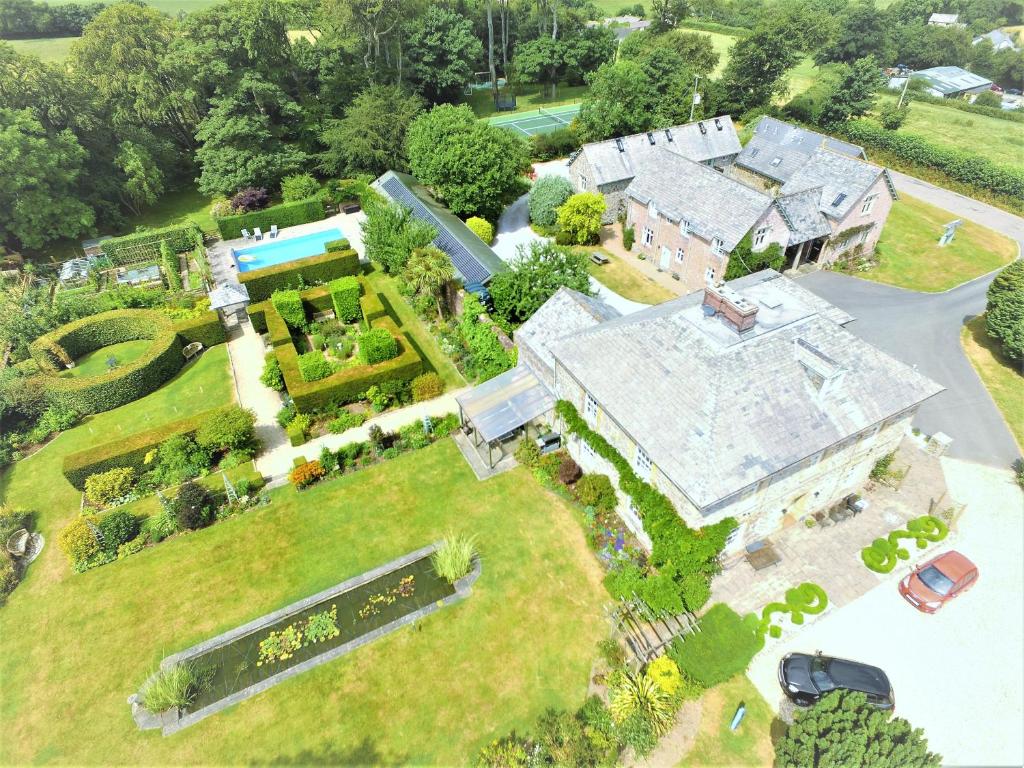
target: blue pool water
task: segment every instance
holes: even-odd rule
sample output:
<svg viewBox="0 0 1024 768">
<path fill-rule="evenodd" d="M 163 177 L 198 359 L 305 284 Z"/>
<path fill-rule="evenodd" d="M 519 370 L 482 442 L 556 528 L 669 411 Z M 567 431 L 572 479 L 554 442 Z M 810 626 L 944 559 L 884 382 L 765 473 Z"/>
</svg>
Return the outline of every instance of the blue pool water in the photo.
<svg viewBox="0 0 1024 768">
<path fill-rule="evenodd" d="M 280 264 L 299 259 L 321 254 L 325 252 L 324 243 L 343 238 L 343 232 L 337 228 L 325 230 L 287 239 L 269 241 L 261 244 L 233 251 L 239 272 L 246 272 Z"/>
</svg>

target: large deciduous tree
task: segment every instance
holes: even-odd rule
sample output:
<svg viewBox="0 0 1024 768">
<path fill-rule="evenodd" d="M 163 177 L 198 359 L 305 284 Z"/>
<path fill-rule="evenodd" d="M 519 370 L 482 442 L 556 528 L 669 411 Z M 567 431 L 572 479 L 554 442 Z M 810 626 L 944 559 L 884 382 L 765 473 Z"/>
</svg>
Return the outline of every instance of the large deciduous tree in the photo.
<svg viewBox="0 0 1024 768">
<path fill-rule="evenodd" d="M 74 237 L 89 229 L 94 223 L 94 214 L 90 207 L 79 200 L 76 194 L 76 183 L 82 171 L 86 154 L 71 131 L 65 130 L 49 135 L 30 110 L 0 109 L 0 192 L 0 242 L 13 237 L 24 247 L 39 248 L 49 241 L 61 237 Z"/>
<path fill-rule="evenodd" d="M 1024 261 L 1018 260 L 1001 270 L 987 290 L 986 329 L 988 334 L 999 341 L 1006 356 L 1013 360 L 1024 361 Z"/>
<path fill-rule="evenodd" d="M 389 274 L 398 274 L 404 269 L 413 251 L 428 246 L 437 235 L 437 231 L 428 223 L 414 218 L 407 207 L 380 198 L 370 200 L 365 208 L 366 216 L 361 226 L 367 258 L 378 264 Z"/>
<path fill-rule="evenodd" d="M 780 768 L 812 768 L 838 766 L 849 768 L 937 768 L 941 763 L 941 756 L 929 751 L 922 729 L 915 729 L 902 717 L 891 718 L 891 713 L 869 705 L 863 692 L 833 691 L 810 709 L 797 713 L 795 721 L 775 746 L 775 767 Z"/>
<path fill-rule="evenodd" d="M 786 30 L 767 24 L 761 24 L 750 35 L 737 41 L 730 50 L 730 58 L 722 78 L 720 91 L 723 111 L 741 113 L 770 104 L 773 99 L 786 94 L 788 88 L 785 73 L 796 64 L 799 56 L 789 40 Z"/>
<path fill-rule="evenodd" d="M 835 83 L 829 88 L 828 95 L 815 119 L 820 124 L 826 126 L 838 125 L 853 117 L 863 116 L 871 110 L 877 93 L 885 81 L 874 58 L 870 56 L 856 61 L 851 65 L 840 65 L 840 69 L 835 75 Z"/>
<path fill-rule="evenodd" d="M 540 37 L 517 44 L 514 60 L 514 71 L 523 79 L 529 82 L 537 82 L 550 85 L 552 98 L 555 94 L 557 85 L 564 71 L 564 47 L 560 41 L 547 37 Z"/>
<path fill-rule="evenodd" d="M 586 253 L 544 242 L 535 241 L 530 244 L 528 249 L 520 246 L 516 259 L 511 264 L 512 269 L 494 276 L 488 286 L 493 300 L 496 313 L 512 323 L 520 323 L 526 320 L 562 286 L 590 295 L 588 266 L 589 260 Z"/>
<path fill-rule="evenodd" d="M 472 78 L 475 64 L 483 54 L 482 43 L 474 36 L 471 22 L 463 16 L 442 7 L 431 5 L 423 16 L 415 20 L 405 45 L 405 54 L 408 59 L 410 81 L 421 89 L 426 98 L 433 103 L 452 101 Z"/>
<path fill-rule="evenodd" d="M 345 111 L 343 119 L 329 121 L 319 138 L 325 149 L 319 156 L 319 167 L 326 173 L 335 175 L 365 173 L 377 176 L 388 170 L 408 171 L 408 159 L 406 151 L 406 133 L 413 119 L 422 111 L 423 101 L 418 95 L 412 94 L 398 86 L 374 85 L 361 92 Z"/>
<path fill-rule="evenodd" d="M 503 209 L 524 191 L 525 181 L 522 174 L 529 165 L 528 145 L 510 131 L 477 121 L 469 107 L 442 105 L 416 118 L 408 130 L 407 142 L 410 167 L 414 175 L 425 184 L 456 214 L 462 216 L 478 216 L 490 220 L 497 220 Z"/>
<path fill-rule="evenodd" d="M 607 62 L 590 77 L 590 89 L 584 99 L 578 119 L 580 136 L 585 141 L 596 141 L 651 129 L 654 125 L 655 116 L 654 109 L 657 95 L 640 65 L 632 61 Z"/>
<path fill-rule="evenodd" d="M 873 55 L 880 61 L 890 61 L 892 48 L 890 37 L 890 28 L 883 11 L 877 9 L 871 0 L 857 0 L 845 8 L 839 16 L 837 29 L 829 41 L 825 43 L 815 56 L 816 63 L 821 64 L 834 61 L 850 63 L 858 59 Z"/>
</svg>

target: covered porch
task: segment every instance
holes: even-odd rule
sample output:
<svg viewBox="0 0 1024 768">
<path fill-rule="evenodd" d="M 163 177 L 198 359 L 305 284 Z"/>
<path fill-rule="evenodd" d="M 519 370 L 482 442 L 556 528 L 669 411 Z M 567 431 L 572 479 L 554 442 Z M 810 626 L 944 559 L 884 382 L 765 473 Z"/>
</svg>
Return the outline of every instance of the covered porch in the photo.
<svg viewBox="0 0 1024 768">
<path fill-rule="evenodd" d="M 504 459 L 513 455 L 521 440 L 538 437 L 540 430 L 533 422 L 554 409 L 555 398 L 548 388 L 526 366 L 518 366 L 488 381 L 457 397 L 461 426 L 469 445 L 488 469 L 492 469 Z"/>
</svg>

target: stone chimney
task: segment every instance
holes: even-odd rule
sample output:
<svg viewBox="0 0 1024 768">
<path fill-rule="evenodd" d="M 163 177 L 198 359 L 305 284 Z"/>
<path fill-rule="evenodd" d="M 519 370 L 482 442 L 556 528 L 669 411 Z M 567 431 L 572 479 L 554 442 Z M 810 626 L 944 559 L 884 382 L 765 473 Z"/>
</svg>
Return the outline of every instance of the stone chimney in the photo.
<svg viewBox="0 0 1024 768">
<path fill-rule="evenodd" d="M 709 315 L 717 314 L 731 327 L 740 334 L 754 327 L 758 310 L 757 304 L 748 300 L 739 293 L 723 283 L 708 285 L 705 289 L 703 305 Z"/>
</svg>

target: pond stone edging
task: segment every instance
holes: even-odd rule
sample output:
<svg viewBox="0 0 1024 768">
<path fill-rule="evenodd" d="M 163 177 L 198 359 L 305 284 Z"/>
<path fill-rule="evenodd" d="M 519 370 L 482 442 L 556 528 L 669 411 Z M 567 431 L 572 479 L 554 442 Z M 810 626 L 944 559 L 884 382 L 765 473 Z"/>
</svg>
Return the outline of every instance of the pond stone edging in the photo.
<svg viewBox="0 0 1024 768">
<path fill-rule="evenodd" d="M 473 584 L 480 575 L 482 568 L 480 557 L 476 555 L 471 571 L 453 584 L 455 593 L 425 606 L 315 657 L 281 671 L 263 680 L 193 712 L 183 715 L 180 711 L 170 710 L 157 714 L 149 712 L 141 703 L 141 691 L 153 676 L 147 679 L 138 693 L 131 695 L 128 699 L 133 718 L 140 730 L 161 729 L 164 736 L 168 736 L 207 717 L 264 691 L 277 684 L 320 665 L 333 660 L 469 596 Z M 216 647 L 229 643 L 240 637 L 270 626 L 284 618 L 334 596 L 341 594 L 431 555 L 444 543 L 439 541 L 405 555 L 243 625 L 163 659 L 159 666 L 160 671 L 201 655 Z"/>
</svg>

